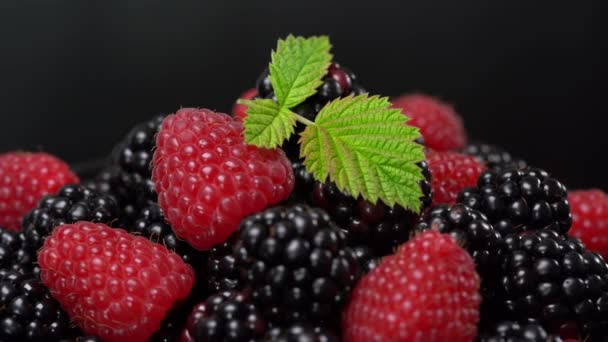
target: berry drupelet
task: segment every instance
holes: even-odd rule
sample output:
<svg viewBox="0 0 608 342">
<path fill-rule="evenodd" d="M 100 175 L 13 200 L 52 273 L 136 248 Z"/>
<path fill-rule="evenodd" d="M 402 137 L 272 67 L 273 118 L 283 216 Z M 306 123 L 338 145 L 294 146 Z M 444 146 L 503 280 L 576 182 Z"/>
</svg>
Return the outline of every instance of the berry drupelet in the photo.
<svg viewBox="0 0 608 342">
<path fill-rule="evenodd" d="M 411 229 L 418 218 L 416 214 L 400 206 L 390 207 L 379 200 L 375 205 L 365 200 L 360 197 L 356 199 L 345 192 L 340 191 L 333 182 L 322 183 L 315 181 L 311 174 L 306 171 L 305 166 L 297 161 L 293 165 L 296 182 L 294 193 L 296 200 L 303 201 L 313 206 L 319 207 L 327 211 L 332 219 L 340 227 L 348 231 L 349 244 L 355 246 L 361 245 L 369 248 L 374 256 L 382 256 L 392 253 L 397 246 L 404 242 L 410 237 Z M 422 210 L 430 205 L 432 196 L 430 181 L 431 175 L 426 162 L 422 161 L 419 165 L 426 180 L 420 181 L 420 187 L 423 193 L 421 200 L 421 206 Z"/>
<path fill-rule="evenodd" d="M 269 330 L 266 335 L 265 341 L 280 342 L 305 341 L 308 342 L 339 342 L 338 335 L 324 327 L 315 327 L 305 323 L 296 323 L 287 327 L 276 327 Z"/>
<path fill-rule="evenodd" d="M 512 156 L 508 151 L 500 147 L 483 143 L 470 143 L 462 151 L 463 154 L 470 155 L 486 165 L 490 168 L 498 168 L 513 167 L 522 169 L 526 167 L 527 163 L 523 160 Z"/>
<path fill-rule="evenodd" d="M 45 238 L 53 232 L 54 228 L 67 223 L 73 223 L 79 221 L 87 221 L 111 224 L 116 221 L 117 213 L 117 207 L 113 198 L 100 194 L 81 185 L 67 185 L 59 190 L 58 194 L 45 196 L 39 203 L 37 207 L 28 213 L 23 220 L 23 232 L 31 247 L 35 251 L 41 248 Z"/>
<path fill-rule="evenodd" d="M 244 290 L 251 293 L 251 298 L 260 309 L 265 318 L 277 326 L 300 322 L 308 322 L 315 325 L 322 324 L 328 326 L 338 324 L 341 309 L 348 300 L 350 292 L 360 275 L 359 264 L 352 249 L 346 246 L 346 233 L 337 227 L 323 210 L 302 205 L 296 205 L 289 207 L 275 207 L 248 217 L 241 223 L 235 243 L 234 253 Z"/>
<path fill-rule="evenodd" d="M 578 331 L 581 337 L 591 333 L 592 341 L 594 336 L 608 336 L 608 269 L 608 265 L 598 254 L 587 251 L 580 240 L 570 237 L 565 237 L 552 230 L 546 229 L 538 231 L 511 235 L 505 238 L 506 250 L 501 271 L 501 289 L 502 303 L 496 307 L 506 309 L 506 317 L 524 322 L 537 321 L 552 332 L 564 325 L 573 322 L 578 325 Z"/>
<path fill-rule="evenodd" d="M 496 229 L 504 236 L 508 234 L 531 230 L 547 228 L 566 235 L 571 225 L 572 219 L 565 186 L 557 180 L 553 178 L 545 171 L 536 168 L 518 169 L 510 168 L 502 170 L 489 170 L 481 174 L 475 187 L 466 188 L 458 195 L 458 202 L 463 203 L 485 214 Z"/>
<path fill-rule="evenodd" d="M 71 327 L 68 316 L 61 308 L 58 302 L 53 299 L 48 291 L 33 274 L 14 270 L 0 270 L 0 327 L 0 341 L 60 341 L 64 339 L 76 338 L 78 331 Z"/>
<path fill-rule="evenodd" d="M 523 341 L 530 342 L 562 342 L 561 338 L 557 336 L 552 336 L 548 334 L 542 326 L 536 323 L 520 324 L 513 321 L 503 321 L 496 325 L 493 329 L 481 335 L 478 339 L 479 342 L 519 342 Z"/>
<path fill-rule="evenodd" d="M 81 184 L 97 193 L 113 198 L 117 206 L 119 223 L 118 226 L 130 226 L 138 217 L 140 209 L 136 204 L 136 193 L 130 190 L 125 184 L 121 175 L 122 172 L 118 166 L 109 166 L 96 175 L 94 178 L 83 181 Z"/>
<path fill-rule="evenodd" d="M 4 230 L 0 228 L 0 270 L 12 270 L 24 272 L 31 272 L 34 276 L 38 276 L 40 274 L 40 270 L 36 262 L 36 250 L 30 246 L 30 244 L 22 232 L 18 233 Z"/>
<path fill-rule="evenodd" d="M 204 302 L 195 306 L 187 321 L 186 327 L 183 332 L 181 341 L 186 342 L 211 341 L 235 341 L 250 342 L 261 341 L 267 330 L 267 323 L 250 300 L 243 294 L 232 292 L 223 292 L 211 296 Z"/>
<path fill-rule="evenodd" d="M 203 272 L 203 276 L 206 283 L 207 290 L 211 293 L 216 293 L 241 289 L 241 284 L 239 280 L 239 272 L 235 257 L 232 252 L 236 235 L 233 234 L 229 240 L 223 243 L 217 245 L 208 251 L 206 261 L 205 272 Z"/>
<path fill-rule="evenodd" d="M 325 104 L 335 99 L 351 95 L 359 95 L 367 92 L 358 82 L 356 75 L 346 68 L 342 67 L 336 63 L 332 63 L 329 67 L 321 85 L 317 90 L 316 94 L 310 97 L 304 102 L 292 109 L 296 113 L 304 117 L 309 120 L 314 121 L 317 115 Z M 268 70 L 265 70 L 258 79 L 256 87 L 258 96 L 262 98 L 274 98 L 274 94 L 270 80 Z M 293 134 L 291 137 L 282 147 L 289 159 L 293 161 L 299 160 L 299 147 L 297 134 Z M 303 126 L 300 123 L 296 128 L 296 132 L 302 131 Z"/>
</svg>

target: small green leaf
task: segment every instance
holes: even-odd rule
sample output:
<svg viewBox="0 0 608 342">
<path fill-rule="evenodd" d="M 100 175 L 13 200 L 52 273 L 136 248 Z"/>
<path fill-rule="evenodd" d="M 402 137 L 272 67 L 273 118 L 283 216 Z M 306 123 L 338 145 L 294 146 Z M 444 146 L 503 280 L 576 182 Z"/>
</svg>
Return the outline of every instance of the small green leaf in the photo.
<svg viewBox="0 0 608 342">
<path fill-rule="evenodd" d="M 295 120 L 295 116 L 292 112 L 285 108 L 280 108 L 278 103 L 270 99 L 256 99 L 254 100 L 239 100 L 240 104 L 247 105 L 246 116 L 244 120 L 245 134 L 245 142 L 259 147 L 274 148 L 279 146 L 294 132 Z"/>
<path fill-rule="evenodd" d="M 335 100 L 325 106 L 318 115 L 314 125 L 308 125 L 301 135 L 301 156 L 307 169 L 317 180 L 324 182 L 328 178 L 336 184 L 340 190 L 345 190 L 355 197 L 360 196 L 375 204 L 379 199 L 390 206 L 397 204 L 416 212 L 420 211 L 420 199 L 423 195 L 418 183 L 424 178 L 421 169 L 415 164 L 424 159 L 423 147 L 413 141 L 421 135 L 417 128 L 406 125 L 407 118 L 397 109 L 392 108 L 387 98 L 369 97 L 365 94 L 355 97 L 348 97 Z"/>
<path fill-rule="evenodd" d="M 316 89 L 322 84 L 322 78 L 326 73 L 333 57 L 329 52 L 331 47 L 328 37 L 324 36 L 306 38 L 290 35 L 284 40 L 279 40 L 276 51 L 273 51 L 271 55 L 271 62 L 269 67 L 271 84 L 278 102 L 282 108 L 293 108 L 315 93 Z"/>
</svg>

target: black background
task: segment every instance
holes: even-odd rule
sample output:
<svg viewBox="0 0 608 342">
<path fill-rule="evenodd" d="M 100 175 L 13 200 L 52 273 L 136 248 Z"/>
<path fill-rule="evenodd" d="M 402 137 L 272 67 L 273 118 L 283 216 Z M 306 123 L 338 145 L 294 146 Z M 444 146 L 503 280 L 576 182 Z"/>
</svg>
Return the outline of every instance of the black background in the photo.
<svg viewBox="0 0 608 342">
<path fill-rule="evenodd" d="M 0 150 L 27 149 L 50 151 L 73 163 L 103 156 L 132 125 L 155 114 L 172 112 L 181 106 L 200 106 L 227 112 L 242 90 L 252 86 L 267 62 L 278 37 L 288 34 L 330 34 L 336 60 L 354 70 L 369 91 L 390 96 L 413 91 L 428 92 L 454 104 L 463 117 L 471 138 L 499 144 L 556 175 L 572 187 L 608 187 L 606 172 L 606 97 L 608 24 L 604 1 L 373 1 L 361 2 L 328 0 L 320 1 L 197 1 L 3 1 L 0 5 Z"/>
</svg>

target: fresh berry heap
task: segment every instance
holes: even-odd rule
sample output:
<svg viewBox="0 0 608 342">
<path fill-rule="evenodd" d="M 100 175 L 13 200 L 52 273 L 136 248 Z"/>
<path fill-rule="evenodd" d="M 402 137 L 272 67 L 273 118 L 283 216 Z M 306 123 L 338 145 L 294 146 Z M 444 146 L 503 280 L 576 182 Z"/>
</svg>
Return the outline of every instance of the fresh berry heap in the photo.
<svg viewBox="0 0 608 342">
<path fill-rule="evenodd" d="M 608 195 L 604 192 L 598 189 L 574 191 L 568 193 L 568 200 L 570 204 L 573 220 L 569 234 L 582 240 L 589 250 L 594 251 L 603 256 L 605 260 L 608 258 Z"/>
<path fill-rule="evenodd" d="M 598 332 L 605 334 L 608 330 L 608 266 L 603 259 L 595 253 L 587 251 L 583 244 L 575 238 L 561 236 L 553 230 L 545 229 L 525 234 L 511 235 L 505 239 L 506 251 L 501 271 L 503 304 L 496 309 L 504 309 L 508 318 L 523 321 L 538 321 L 551 331 L 555 331 L 563 325 L 573 322 L 577 324 L 580 337 L 592 332 L 596 337 Z"/>
<path fill-rule="evenodd" d="M 42 246 L 47 236 L 51 234 L 56 227 L 65 224 L 74 223 L 78 221 L 88 221 L 111 224 L 116 220 L 117 214 L 117 208 L 113 198 L 99 194 L 80 185 L 67 185 L 59 190 L 56 194 L 45 196 L 40 202 L 37 207 L 28 213 L 23 221 L 23 231 L 28 243 L 35 252 Z"/>
<path fill-rule="evenodd" d="M 346 246 L 346 234 L 334 224 L 323 210 L 302 205 L 289 207 L 275 207 L 245 219 L 240 227 L 233 251 L 243 288 L 251 293 L 252 299 L 266 318 L 276 324 L 287 324 L 299 322 L 308 322 L 330 326 L 338 323 L 336 314 L 347 303 L 350 292 L 360 275 L 359 265 L 352 249 Z"/>
<path fill-rule="evenodd" d="M 572 219 L 565 186 L 543 170 L 531 168 L 521 170 L 509 168 L 502 170 L 488 170 L 480 176 L 476 187 L 467 188 L 460 193 L 458 201 L 484 213 L 497 230 L 503 235 L 525 231 L 547 228 L 565 235 L 571 227 Z"/>
<path fill-rule="evenodd" d="M 392 102 L 394 107 L 402 109 L 403 113 L 409 118 L 408 124 L 420 128 L 425 146 L 434 150 L 439 151 L 457 150 L 464 147 L 467 139 L 462 120 L 450 105 L 446 104 L 435 98 L 422 94 L 412 94 L 395 98 Z"/>
<path fill-rule="evenodd" d="M 242 218 L 286 199 L 292 191 L 294 183 L 291 165 L 281 150 L 262 149 L 244 143 L 242 132 L 243 125 L 224 114 L 204 109 L 183 108 L 176 113 L 167 117 L 163 123 L 157 137 L 157 148 L 154 154 L 154 164 L 153 177 L 159 197 L 158 201 L 168 221 L 173 228 L 177 236 L 187 241 L 196 249 L 205 250 L 225 241 L 237 228 Z"/>
<path fill-rule="evenodd" d="M 374 204 L 359 197 L 355 199 L 347 193 L 340 191 L 334 183 L 328 182 L 323 183 L 316 181 L 311 174 L 307 172 L 303 164 L 299 162 L 293 162 L 294 174 L 296 181 L 296 187 L 293 191 L 297 201 L 303 201 L 311 205 L 325 209 L 329 214 L 332 220 L 340 227 L 348 231 L 349 244 L 356 246 L 363 245 L 370 249 L 374 256 L 382 256 L 392 253 L 395 248 L 407 240 L 411 233 L 411 229 L 418 218 L 416 214 L 399 206 L 390 207 L 381 202 Z M 421 162 L 419 166 L 422 170 L 425 177 L 419 184 L 424 196 L 420 201 L 423 208 L 429 207 L 431 200 L 431 175 L 426 162 Z"/>
<path fill-rule="evenodd" d="M 541 325 L 534 323 L 521 324 L 511 321 L 504 321 L 497 325 L 490 331 L 483 334 L 479 339 L 480 342 L 515 342 L 519 341 L 534 342 L 562 342 L 561 338 L 557 336 L 550 336 Z"/>
<path fill-rule="evenodd" d="M 78 183 L 79 179 L 70 169 L 67 164 L 53 156 L 43 153 L 29 153 L 16 152 L 0 154 L 0 226 L 13 231 L 20 231 L 22 218 L 28 211 L 35 207 L 39 200 L 45 195 L 54 193 L 62 186 L 71 183 Z"/>
<path fill-rule="evenodd" d="M 182 342 L 212 341 L 261 341 L 267 330 L 267 323 L 259 312 L 254 304 L 243 294 L 232 292 L 222 292 L 211 296 L 203 303 L 196 306 L 188 319 L 187 324 L 182 336 Z"/>
<path fill-rule="evenodd" d="M 186 299 L 194 283 L 194 274 L 192 268 L 183 262 L 179 256 L 160 245 L 130 234 L 123 230 L 110 228 L 109 226 L 81 221 L 71 225 L 58 226 L 45 242 L 39 254 L 38 259 L 42 272 L 41 276 L 42 280 L 69 315 L 85 332 L 101 337 L 105 341 L 145 341 L 160 328 L 160 323 L 175 304 Z"/>
<path fill-rule="evenodd" d="M 8 152 L 0 156 L 0 342 L 336 342 L 401 341 L 424 342 L 608 342 L 608 264 L 602 256 L 608 257 L 608 196 L 603 188 L 568 192 L 560 181 L 496 146 L 483 143 L 469 144 L 463 121 L 453 107 L 425 94 L 406 94 L 393 100 L 365 92 L 353 73 L 335 63 L 328 37 L 289 37 L 280 40 L 256 86 L 241 95 L 230 116 L 207 109 L 187 108 L 137 124 L 119 143 L 107 142 L 116 149 L 88 175 L 81 169 L 82 183 L 63 161 L 46 153 Z"/>
<path fill-rule="evenodd" d="M 317 115 L 323 106 L 329 102 L 335 99 L 351 95 L 359 95 L 367 92 L 358 81 L 357 76 L 350 70 L 334 62 L 328 67 L 326 75 L 322 78 L 323 83 L 317 90 L 316 94 L 292 110 L 308 120 L 314 120 Z M 259 77 L 256 86 L 257 96 L 261 98 L 270 98 L 275 99 L 274 92 L 269 77 L 269 73 L 266 69 Z M 298 161 L 300 158 L 300 150 L 297 135 L 293 135 L 291 139 L 281 146 L 291 161 Z M 300 131 L 304 128 L 299 124 L 295 131 Z M 238 113 L 235 115 L 237 118 L 243 114 Z M 244 95 L 251 95 L 249 92 Z"/>
<path fill-rule="evenodd" d="M 428 151 L 426 155 L 431 175 L 431 183 L 433 204 L 438 204 L 443 203 L 450 204 L 455 203 L 459 192 L 465 188 L 476 185 L 479 175 L 487 168 L 473 157 L 454 152 L 438 152 Z"/>
<path fill-rule="evenodd" d="M 471 155 L 490 168 L 504 168 L 509 167 L 524 168 L 528 165 L 524 160 L 513 157 L 508 151 L 500 147 L 483 143 L 470 143 L 462 150 L 462 154 Z"/>
<path fill-rule="evenodd" d="M 480 281 L 475 269 L 475 264 L 467 252 L 450 236 L 432 230 L 420 234 L 400 247 L 396 253 L 383 259 L 381 263 L 361 280 L 355 289 L 343 317 L 343 336 L 345 341 L 353 342 L 362 341 L 472 341 L 476 335 L 480 301 L 479 291 Z"/>
</svg>

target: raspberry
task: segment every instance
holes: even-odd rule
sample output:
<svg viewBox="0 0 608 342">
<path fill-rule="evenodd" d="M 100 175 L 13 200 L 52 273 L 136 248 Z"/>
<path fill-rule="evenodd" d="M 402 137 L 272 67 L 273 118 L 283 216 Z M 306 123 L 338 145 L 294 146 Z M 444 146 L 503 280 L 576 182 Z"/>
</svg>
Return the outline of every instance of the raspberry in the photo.
<svg viewBox="0 0 608 342">
<path fill-rule="evenodd" d="M 608 260 L 608 195 L 599 189 L 573 191 L 568 193 L 568 200 L 570 204 L 573 219 L 572 226 L 569 233 L 583 241 L 589 250 L 597 252 Z"/>
<path fill-rule="evenodd" d="M 472 259 L 466 251 L 459 246 L 451 236 L 432 230 L 421 233 L 400 247 L 395 254 L 384 258 L 381 263 L 361 280 L 353 292 L 350 301 L 343 315 L 343 340 L 348 342 L 367 341 L 472 341 L 476 335 L 476 326 L 479 316 L 480 297 L 478 291 L 480 282 Z"/>
<path fill-rule="evenodd" d="M 594 336 L 608 336 L 608 266 L 600 256 L 586 250 L 583 244 L 577 239 L 563 236 L 552 230 L 546 229 L 523 234 L 514 234 L 506 237 L 506 253 L 500 273 L 501 278 L 502 303 L 498 303 L 495 310 L 506 310 L 505 317 L 523 322 L 536 320 L 551 331 L 555 331 L 562 326 L 571 322 L 578 324 L 578 332 L 591 333 L 592 341 Z"/>
<path fill-rule="evenodd" d="M 516 342 L 516 341 L 539 342 L 562 342 L 561 338 L 557 336 L 550 336 L 542 326 L 536 323 L 529 323 L 521 326 L 519 323 L 511 321 L 503 321 L 496 325 L 492 331 L 484 333 L 479 339 L 479 342 L 502 342 L 511 341 Z"/>
<path fill-rule="evenodd" d="M 522 169 L 526 167 L 527 163 L 523 160 L 514 157 L 504 149 L 497 146 L 481 143 L 471 143 L 461 150 L 464 155 L 470 155 L 476 158 L 476 159 L 490 168 L 499 168 L 514 167 Z"/>
<path fill-rule="evenodd" d="M 314 122 L 317 115 L 323 107 L 330 101 L 340 97 L 345 97 L 351 95 L 359 95 L 367 92 L 359 83 L 355 74 L 336 63 L 332 63 L 329 67 L 322 84 L 317 90 L 316 94 L 310 97 L 305 101 L 292 109 L 296 113 Z M 258 78 L 256 89 L 258 96 L 262 98 L 270 98 L 276 100 L 269 78 L 268 68 Z M 300 148 L 298 143 L 299 135 L 294 133 L 289 140 L 282 145 L 282 147 L 290 161 L 298 161 L 300 158 Z M 303 124 L 298 123 L 295 130 L 297 132 L 301 132 L 304 128 Z"/>
<path fill-rule="evenodd" d="M 428 165 L 432 176 L 431 181 L 433 204 L 438 204 L 443 203 L 450 204 L 455 203 L 460 191 L 467 187 L 474 186 L 477 182 L 478 176 L 487 168 L 473 157 L 454 152 L 440 152 L 428 151 L 426 154 Z"/>
<path fill-rule="evenodd" d="M 393 99 L 392 103 L 394 107 L 402 109 L 403 113 L 409 118 L 408 124 L 419 128 L 424 140 L 424 144 L 430 148 L 439 151 L 443 151 L 460 149 L 464 147 L 467 139 L 462 120 L 450 105 L 444 103 L 430 96 L 422 94 L 406 95 Z"/>
<path fill-rule="evenodd" d="M 235 103 L 232 108 L 232 116 L 238 121 L 243 122 L 244 119 L 247 114 L 246 113 L 247 106 L 241 104 Z M 252 88 L 247 90 L 238 98 L 241 99 L 246 100 L 250 100 L 256 97 L 257 95 L 257 90 L 254 88 Z"/>
<path fill-rule="evenodd" d="M 233 254 L 237 264 L 239 279 L 245 291 L 251 293 L 252 299 L 267 320 L 278 325 L 284 325 L 299 322 L 308 322 L 315 325 L 333 326 L 338 324 L 341 309 L 347 301 L 351 290 L 360 276 L 359 266 L 352 250 L 346 246 L 346 234 L 332 222 L 323 210 L 302 205 L 288 207 L 275 207 L 249 217 L 242 222 L 236 237 Z"/>
<path fill-rule="evenodd" d="M 290 163 L 280 149 L 268 150 L 245 144 L 242 125 L 225 114 L 213 112 L 207 109 L 184 108 L 166 118 L 157 137 L 157 148 L 154 154 L 153 178 L 159 195 L 159 204 L 177 236 L 187 241 L 196 249 L 205 250 L 225 241 L 237 228 L 242 218 L 286 199 L 293 189 L 294 181 Z"/>
<path fill-rule="evenodd" d="M 196 306 L 188 319 L 186 327 L 182 335 L 182 342 L 209 341 L 261 341 L 267 329 L 267 323 L 251 302 L 244 295 L 232 292 L 224 292 L 210 296 L 204 303 L 202 303 Z"/>
<path fill-rule="evenodd" d="M 484 213 L 496 229 L 504 236 L 521 231 L 548 228 L 562 234 L 568 233 L 572 220 L 565 186 L 557 180 L 551 177 L 546 171 L 533 168 L 520 169 L 489 170 L 481 174 L 477 182 L 477 186 L 465 189 L 459 194 L 458 201 Z"/>
<path fill-rule="evenodd" d="M 40 202 L 37 207 L 28 213 L 23 220 L 23 233 L 29 245 L 35 251 L 41 248 L 45 238 L 58 226 L 83 220 L 109 224 L 113 225 L 117 215 L 117 209 L 116 204 L 112 198 L 99 194 L 80 185 L 67 185 L 60 189 L 57 194 L 45 196 Z"/>
<path fill-rule="evenodd" d="M 26 272 L 31 272 L 35 277 L 39 277 L 40 270 L 36 263 L 36 249 L 32 247 L 22 232 L 13 232 L 0 229 L 0 270 L 12 270 Z"/>
<path fill-rule="evenodd" d="M 46 153 L 32 153 L 13 152 L 0 155 L 0 226 L 13 231 L 20 231 L 22 218 L 29 211 L 36 206 L 37 202 L 45 195 L 56 192 L 61 187 L 70 183 L 78 183 L 79 179 L 64 162 Z"/>
<path fill-rule="evenodd" d="M 341 192 L 333 182 L 320 183 L 316 181 L 301 162 L 294 162 L 293 166 L 296 183 L 294 191 L 296 201 L 303 201 L 313 206 L 322 208 L 327 211 L 331 218 L 340 227 L 348 231 L 349 245 L 367 247 L 374 256 L 382 256 L 392 253 L 396 247 L 408 239 L 412 228 L 418 218 L 417 214 L 398 205 L 390 207 L 380 201 L 374 204 L 359 197 L 355 199 L 346 192 Z M 419 183 L 423 196 L 420 200 L 422 210 L 430 205 L 431 197 L 431 174 L 425 161 L 418 164 L 426 178 Z"/>
<path fill-rule="evenodd" d="M 161 322 L 176 302 L 183 300 L 187 297 L 194 283 L 194 273 L 191 267 L 183 262 L 179 256 L 160 245 L 151 242 L 144 238 L 131 235 L 121 229 L 114 229 L 102 224 L 98 224 L 80 221 L 74 224 L 66 224 L 55 229 L 45 242 L 37 258 L 41 268 L 41 279 L 72 319 L 77 324 L 86 332 L 100 337 L 105 341 L 145 341 L 160 328 Z"/>
</svg>

